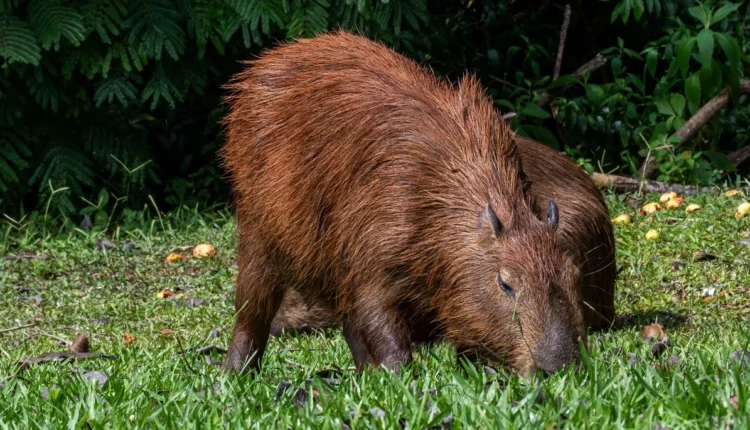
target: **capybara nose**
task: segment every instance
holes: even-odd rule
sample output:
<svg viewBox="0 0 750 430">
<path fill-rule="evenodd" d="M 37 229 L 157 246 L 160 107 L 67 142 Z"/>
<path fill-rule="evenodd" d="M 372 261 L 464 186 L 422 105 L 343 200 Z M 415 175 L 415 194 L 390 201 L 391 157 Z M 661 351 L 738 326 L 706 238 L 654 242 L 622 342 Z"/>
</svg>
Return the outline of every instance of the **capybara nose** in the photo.
<svg viewBox="0 0 750 430">
<path fill-rule="evenodd" d="M 535 363 L 537 368 L 547 373 L 553 373 L 560 369 L 565 367 L 570 364 L 579 360 L 581 355 L 578 341 L 579 337 L 572 325 L 564 323 L 558 323 L 550 326 L 545 330 L 544 335 L 538 344 L 533 354 Z"/>
</svg>

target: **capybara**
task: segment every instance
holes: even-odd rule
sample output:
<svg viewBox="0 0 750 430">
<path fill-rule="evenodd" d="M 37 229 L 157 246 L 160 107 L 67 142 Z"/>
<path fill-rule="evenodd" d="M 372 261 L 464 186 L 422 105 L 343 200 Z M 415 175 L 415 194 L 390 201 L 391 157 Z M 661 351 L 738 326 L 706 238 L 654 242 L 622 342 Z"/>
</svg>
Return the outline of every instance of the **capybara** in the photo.
<svg viewBox="0 0 750 430">
<path fill-rule="evenodd" d="M 610 326 L 614 318 L 614 293 L 616 272 L 613 230 L 605 203 L 600 192 L 584 171 L 576 166 L 570 159 L 539 142 L 521 137 L 514 137 L 521 159 L 524 172 L 538 203 L 545 202 L 554 198 L 558 204 L 560 217 L 557 233 L 558 240 L 577 265 L 581 273 L 578 286 L 581 297 L 584 320 L 589 329 L 596 330 Z M 341 325 L 341 316 L 322 302 L 311 302 L 294 290 L 288 290 L 271 326 L 271 335 L 337 327 Z M 538 211 L 545 213 L 546 208 L 539 204 Z M 429 334 L 438 335 L 438 331 Z"/>
<path fill-rule="evenodd" d="M 236 322 L 223 368 L 236 370 L 259 369 L 272 322 L 287 290 L 295 290 L 312 303 L 322 303 L 342 317 L 344 333 L 358 369 L 365 363 L 397 369 L 411 360 L 411 342 L 431 327 L 456 346 L 528 376 L 536 370 L 553 371 L 578 359 L 580 341 L 586 342 L 584 311 L 579 290 L 581 271 L 556 234 L 560 213 L 554 199 L 539 203 L 526 176 L 513 135 L 475 78 L 466 75 L 457 86 L 443 82 L 423 67 L 388 48 L 363 37 L 341 31 L 284 44 L 263 53 L 229 83 L 227 141 L 221 151 L 234 193 L 239 235 Z"/>
</svg>

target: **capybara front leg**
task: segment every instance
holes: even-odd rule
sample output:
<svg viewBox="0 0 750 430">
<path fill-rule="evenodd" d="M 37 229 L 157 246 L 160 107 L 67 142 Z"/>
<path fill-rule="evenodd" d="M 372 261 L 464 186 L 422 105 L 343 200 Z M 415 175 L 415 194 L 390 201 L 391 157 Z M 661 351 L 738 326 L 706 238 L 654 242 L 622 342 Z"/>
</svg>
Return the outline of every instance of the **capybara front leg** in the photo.
<svg viewBox="0 0 750 430">
<path fill-rule="evenodd" d="M 253 369 L 258 370 L 268 340 L 271 323 L 280 305 L 284 295 L 284 290 L 282 280 L 266 253 L 252 242 L 250 237 L 244 236 L 240 238 L 240 247 L 238 255 L 238 264 L 239 272 L 235 295 L 235 308 L 237 314 L 231 342 L 228 348 L 227 355 L 222 367 L 228 370 L 234 370 L 241 373 Z"/>
<path fill-rule="evenodd" d="M 400 367 L 411 361 L 411 337 L 402 314 L 396 306 L 385 306 L 367 300 L 365 307 L 357 306 L 366 312 L 355 312 L 349 322 L 362 338 L 369 354 L 369 362 L 375 366 L 383 366 L 399 372 Z"/>
<path fill-rule="evenodd" d="M 358 372 L 361 372 L 364 366 L 368 361 L 368 349 L 360 332 L 348 320 L 343 323 L 343 334 L 352 354 L 355 366 Z"/>
</svg>

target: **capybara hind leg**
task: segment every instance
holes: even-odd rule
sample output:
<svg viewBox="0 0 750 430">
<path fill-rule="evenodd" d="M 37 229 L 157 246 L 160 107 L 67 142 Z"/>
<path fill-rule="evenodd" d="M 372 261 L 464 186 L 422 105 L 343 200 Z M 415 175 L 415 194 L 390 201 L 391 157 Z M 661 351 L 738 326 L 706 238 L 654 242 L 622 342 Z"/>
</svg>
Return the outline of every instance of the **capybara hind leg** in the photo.
<svg viewBox="0 0 750 430">
<path fill-rule="evenodd" d="M 242 372 L 253 369 L 258 370 L 268 340 L 271 323 L 283 298 L 284 290 L 281 278 L 265 252 L 255 245 L 250 238 L 245 236 L 240 239 L 240 245 L 238 262 L 239 272 L 235 295 L 236 320 L 231 341 L 222 368 Z"/>
</svg>

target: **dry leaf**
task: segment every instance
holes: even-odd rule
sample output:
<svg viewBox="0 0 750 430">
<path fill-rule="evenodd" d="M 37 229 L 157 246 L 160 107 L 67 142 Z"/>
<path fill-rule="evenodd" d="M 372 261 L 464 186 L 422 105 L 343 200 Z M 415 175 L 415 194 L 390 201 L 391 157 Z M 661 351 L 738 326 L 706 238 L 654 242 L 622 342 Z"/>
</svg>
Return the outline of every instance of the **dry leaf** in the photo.
<svg viewBox="0 0 750 430">
<path fill-rule="evenodd" d="M 734 213 L 736 217 L 741 217 L 745 216 L 749 211 L 750 213 L 750 203 L 746 202 L 743 202 L 735 211 L 735 213 Z"/>
<path fill-rule="evenodd" d="M 170 336 L 174 335 L 175 331 L 170 328 L 164 328 L 160 330 L 160 333 L 161 335 Z"/>
<path fill-rule="evenodd" d="M 646 234 L 645 236 L 647 240 L 655 240 L 659 238 L 659 232 L 655 230 L 649 230 Z"/>
<path fill-rule="evenodd" d="M 135 341 L 137 340 L 136 337 L 128 332 L 125 332 L 124 334 L 125 340 L 124 342 L 126 346 L 131 344 Z"/>
<path fill-rule="evenodd" d="M 78 353 L 83 353 L 90 352 L 90 343 L 88 337 L 85 335 L 79 335 L 73 342 L 70 347 L 71 352 Z"/>
<path fill-rule="evenodd" d="M 177 294 L 169 290 L 165 289 L 160 291 L 157 293 L 157 298 L 161 299 L 166 298 L 173 297 Z"/>
<path fill-rule="evenodd" d="M 732 197 L 740 194 L 739 190 L 734 189 L 730 189 L 726 191 L 725 195 L 728 197 Z"/>
<path fill-rule="evenodd" d="M 649 203 L 648 203 L 641 208 L 640 213 L 643 214 L 652 214 L 659 210 L 660 207 L 659 203 L 653 202 Z"/>
<path fill-rule="evenodd" d="M 631 217 L 627 214 L 622 214 L 617 217 L 611 220 L 614 223 L 630 224 L 631 220 Z"/>
<path fill-rule="evenodd" d="M 672 191 L 671 192 L 663 194 L 660 198 L 660 202 L 664 203 L 665 202 L 672 200 L 678 197 L 677 193 Z"/>
<path fill-rule="evenodd" d="M 699 205 L 697 204 L 689 204 L 686 209 L 685 212 L 689 214 L 697 211 L 703 208 Z"/>
<path fill-rule="evenodd" d="M 171 263 L 186 259 L 185 258 L 185 257 L 177 253 L 175 253 L 173 252 L 168 255 L 166 259 L 167 263 Z"/>
<path fill-rule="evenodd" d="M 212 245 L 208 244 L 201 244 L 196 246 L 193 250 L 193 257 L 211 257 L 216 254 L 216 250 Z"/>
<path fill-rule="evenodd" d="M 665 337 L 662 327 L 659 323 L 655 323 L 650 325 L 645 326 L 643 331 L 642 336 L 645 340 L 658 339 L 656 340 L 662 341 Z"/>
</svg>

